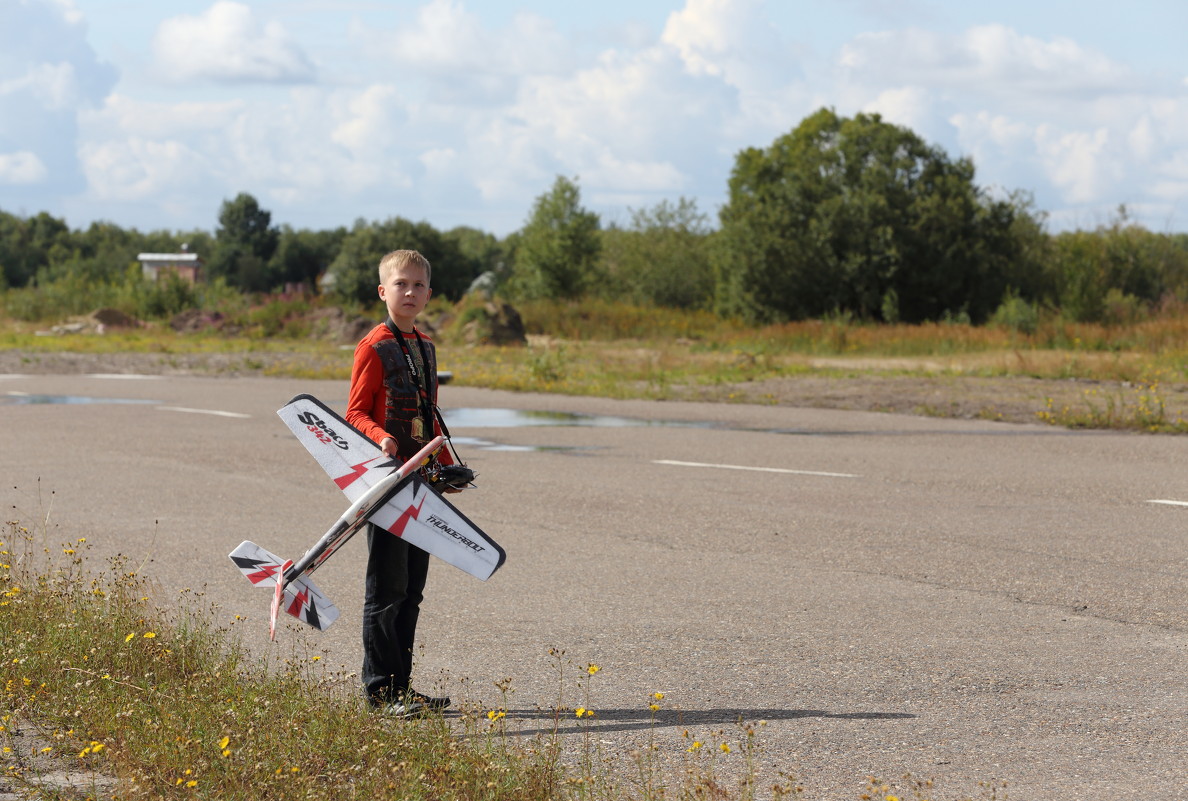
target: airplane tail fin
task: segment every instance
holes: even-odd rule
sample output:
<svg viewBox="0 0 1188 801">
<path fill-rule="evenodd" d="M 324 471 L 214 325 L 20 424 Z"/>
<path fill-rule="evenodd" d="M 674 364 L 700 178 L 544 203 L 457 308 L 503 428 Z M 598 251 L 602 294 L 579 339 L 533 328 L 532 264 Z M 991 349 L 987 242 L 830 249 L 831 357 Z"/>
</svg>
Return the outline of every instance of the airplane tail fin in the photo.
<svg viewBox="0 0 1188 801">
<path fill-rule="evenodd" d="M 273 589 L 274 595 L 271 613 L 270 635 L 274 638 L 276 620 L 281 609 L 316 629 L 325 630 L 339 617 L 339 610 L 317 587 L 311 579 L 305 576 L 285 580 L 285 572 L 292 564 L 291 560 L 284 560 L 251 541 L 244 541 L 229 554 L 230 559 L 253 585 Z"/>
</svg>

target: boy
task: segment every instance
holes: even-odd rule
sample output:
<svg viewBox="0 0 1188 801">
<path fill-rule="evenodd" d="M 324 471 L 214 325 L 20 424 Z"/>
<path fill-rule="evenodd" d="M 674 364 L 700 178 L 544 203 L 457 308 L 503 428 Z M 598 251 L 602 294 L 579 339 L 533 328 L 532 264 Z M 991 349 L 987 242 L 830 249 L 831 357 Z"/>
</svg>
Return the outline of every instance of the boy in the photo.
<svg viewBox="0 0 1188 801">
<path fill-rule="evenodd" d="M 379 296 L 386 306 L 389 318 L 361 340 L 355 350 L 346 420 L 378 444 L 386 455 L 405 462 L 441 431 L 436 421 L 437 371 L 434 343 L 415 328 L 415 319 L 431 298 L 431 266 L 424 256 L 414 250 L 397 250 L 386 255 L 379 264 Z M 427 575 L 429 554 L 371 523 L 367 528 L 368 550 L 363 617 L 363 683 L 369 704 L 397 717 L 410 717 L 450 705 L 449 698 L 431 698 L 411 689 L 410 680 L 415 631 Z M 453 461 L 444 449 L 439 456 L 444 465 Z"/>
</svg>

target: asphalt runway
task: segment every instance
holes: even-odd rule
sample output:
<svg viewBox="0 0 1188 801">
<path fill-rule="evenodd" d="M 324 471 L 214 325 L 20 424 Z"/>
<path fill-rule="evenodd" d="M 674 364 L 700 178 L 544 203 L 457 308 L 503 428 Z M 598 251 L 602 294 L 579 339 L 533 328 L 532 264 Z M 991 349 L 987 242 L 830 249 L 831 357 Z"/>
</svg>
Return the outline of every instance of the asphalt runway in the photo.
<svg viewBox="0 0 1188 801">
<path fill-rule="evenodd" d="M 632 752 L 648 745 L 668 769 L 679 771 L 695 738 L 727 778 L 743 772 L 745 723 L 755 724 L 760 781 L 770 784 L 782 770 L 797 775 L 809 799 L 858 798 L 869 777 L 935 779 L 931 798 L 990 797 L 978 783 L 1007 783 L 1008 798 L 1178 798 L 1188 779 L 1188 505 L 1188 439 L 865 413 L 734 405 L 634 402 L 505 393 L 445 386 L 440 395 L 460 451 L 479 474 L 479 488 L 454 497 L 455 504 L 507 550 L 507 564 L 486 584 L 435 562 L 422 612 L 416 681 L 479 710 L 507 706 L 509 729 L 524 737 L 553 730 L 553 707 L 594 708 L 587 736 L 569 716 L 559 726 L 574 745 L 629 764 Z M 343 611 L 339 623 L 323 634 L 306 635 L 291 624 L 267 645 L 268 593 L 251 588 L 225 557 L 244 538 L 296 559 L 346 507 L 346 501 L 274 414 L 292 395 L 308 391 L 342 412 L 346 383 L 254 378 L 0 376 L 0 467 L 6 516 L 29 524 L 49 514 L 50 540 L 87 537 L 95 555 L 123 551 L 159 585 L 165 603 L 201 592 L 222 623 L 242 614 L 245 638 L 258 651 L 309 642 L 331 670 L 358 670 L 363 540 L 352 541 L 318 573 L 318 583 Z M 665 693 L 658 712 L 647 708 L 654 692 Z"/>
</svg>

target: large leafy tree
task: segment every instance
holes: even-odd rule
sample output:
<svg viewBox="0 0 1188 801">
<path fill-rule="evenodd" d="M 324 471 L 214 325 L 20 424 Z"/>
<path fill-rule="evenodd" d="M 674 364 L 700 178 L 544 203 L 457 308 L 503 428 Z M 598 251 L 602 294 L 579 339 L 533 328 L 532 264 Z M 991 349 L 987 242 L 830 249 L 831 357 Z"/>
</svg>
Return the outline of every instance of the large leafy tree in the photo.
<svg viewBox="0 0 1188 801">
<path fill-rule="evenodd" d="M 458 226 L 445 232 L 444 237 L 455 244 L 461 256 L 469 263 L 471 272 L 464 285 L 458 280 L 455 292 L 449 297 L 460 297 L 468 289 L 475 278 L 486 272 L 493 273 L 497 281 L 503 281 L 510 270 L 512 255 L 507 243 L 490 233 L 468 226 Z M 450 283 L 455 283 L 452 275 Z"/>
<path fill-rule="evenodd" d="M 249 193 L 241 193 L 233 199 L 224 201 L 219 212 L 215 247 L 207 266 L 212 277 L 224 277 L 231 286 L 251 291 L 267 291 L 283 281 L 269 271 L 269 263 L 278 246 L 279 231 L 271 225 L 271 213 L 260 207 L 258 201 Z"/>
<path fill-rule="evenodd" d="M 0 284 L 15 288 L 25 286 L 50 264 L 52 252 L 59 254 L 69 252 L 70 232 L 66 222 L 43 211 L 32 217 L 25 218 L 0 211 L 0 271 L 4 275 Z"/>
<path fill-rule="evenodd" d="M 582 295 L 593 282 L 600 248 L 598 215 L 581 207 L 580 190 L 576 181 L 558 175 L 551 190 L 536 199 L 531 214 L 518 239 L 512 285 L 514 294 L 527 298 L 570 299 Z"/>
<path fill-rule="evenodd" d="M 277 280 L 286 284 L 296 284 L 311 288 L 315 287 L 319 276 L 324 273 L 337 255 L 342 242 L 348 233 L 344 227 L 319 231 L 304 229 L 296 230 L 285 224 L 279 231 L 278 245 L 270 263 L 270 272 Z"/>
<path fill-rule="evenodd" d="M 611 227 L 603 232 L 602 260 L 606 271 L 614 276 L 614 285 L 617 296 L 622 297 L 620 287 L 627 287 L 632 300 L 639 303 L 678 308 L 708 307 L 713 295 L 713 277 L 709 253 L 710 232 L 707 217 L 698 211 L 695 201 L 682 197 L 675 204 L 665 200 L 650 208 L 631 210 L 631 223 L 626 229 Z"/>
<path fill-rule="evenodd" d="M 477 262 L 463 254 L 456 239 L 444 235 L 427 222 L 414 222 L 398 216 L 383 222 L 370 223 L 359 219 L 345 238 L 330 268 L 333 279 L 333 291 L 340 299 L 366 304 L 379 304 L 377 289 L 379 283 L 378 266 L 384 255 L 396 249 L 413 249 L 425 256 L 432 266 L 432 286 L 435 292 L 453 300 L 459 298 L 479 271 Z"/>
<path fill-rule="evenodd" d="M 1018 267 L 1019 246 L 1012 232 L 1021 207 L 1008 200 L 994 200 L 974 184 L 974 164 L 968 159 L 953 160 L 906 128 L 884 122 L 877 113 L 845 118 L 823 108 L 765 149 L 748 148 L 739 154 L 731 176 L 729 202 L 721 211 L 721 246 L 715 254 L 716 300 L 719 311 L 758 321 L 796 319 L 842 310 L 866 319 L 918 321 L 965 313 L 975 320 L 984 319 L 999 304 Z"/>
</svg>

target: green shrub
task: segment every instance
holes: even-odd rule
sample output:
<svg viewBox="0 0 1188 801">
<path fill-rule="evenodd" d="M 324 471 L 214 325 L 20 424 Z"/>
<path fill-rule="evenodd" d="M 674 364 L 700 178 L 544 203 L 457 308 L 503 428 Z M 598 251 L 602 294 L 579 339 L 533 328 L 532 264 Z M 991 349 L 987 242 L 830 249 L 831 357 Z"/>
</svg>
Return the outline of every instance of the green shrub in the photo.
<svg viewBox="0 0 1188 801">
<path fill-rule="evenodd" d="M 1039 323 L 1039 315 L 1035 305 L 1012 293 L 1008 293 L 1006 298 L 993 314 L 991 319 L 992 323 L 1028 335 L 1036 333 Z"/>
</svg>

